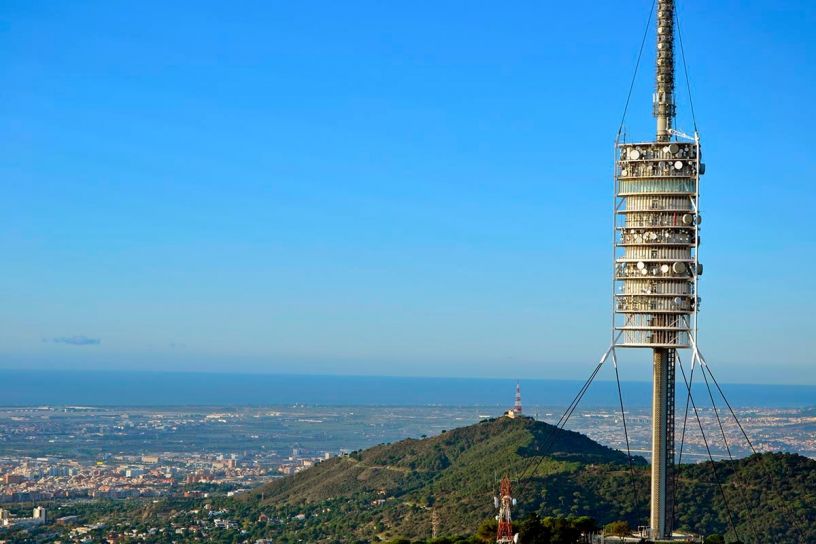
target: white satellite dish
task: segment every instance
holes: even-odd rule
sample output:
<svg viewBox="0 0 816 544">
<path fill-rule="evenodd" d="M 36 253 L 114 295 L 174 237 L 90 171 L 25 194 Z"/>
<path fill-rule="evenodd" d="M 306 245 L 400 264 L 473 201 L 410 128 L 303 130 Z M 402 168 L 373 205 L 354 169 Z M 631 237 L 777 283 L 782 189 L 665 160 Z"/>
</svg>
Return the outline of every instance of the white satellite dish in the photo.
<svg viewBox="0 0 816 544">
<path fill-rule="evenodd" d="M 645 267 L 645 263 L 641 261 L 640 260 L 637 264 L 637 268 L 640 270 L 643 270 Z"/>
<path fill-rule="evenodd" d="M 621 175 L 622 177 L 626 177 L 628 175 L 628 171 L 626 169 L 622 169 L 624 170 L 621 170 Z"/>
<path fill-rule="evenodd" d="M 661 272 L 664 273 L 664 274 L 669 272 L 669 265 L 665 264 L 662 264 L 660 268 Z"/>
<path fill-rule="evenodd" d="M 634 160 L 638 160 L 640 157 L 640 152 L 636 149 L 630 149 L 628 153 L 628 155 L 629 159 Z"/>
<path fill-rule="evenodd" d="M 680 305 L 683 301 L 684 300 L 680 297 L 675 297 L 674 300 L 673 299 L 675 305 Z"/>
<path fill-rule="evenodd" d="M 648 274 L 648 270 L 646 268 L 642 268 L 644 269 L 641 269 L 641 273 L 642 275 L 646 275 Z"/>
<path fill-rule="evenodd" d="M 673 143 L 669 145 L 669 150 L 672 154 L 676 154 L 679 150 L 680 149 L 678 144 L 674 143 Z"/>
<path fill-rule="evenodd" d="M 675 262 L 672 266 L 672 271 L 676 274 L 681 274 L 686 272 L 686 265 L 682 262 Z"/>
<path fill-rule="evenodd" d="M 676 161 L 674 164 L 675 169 L 680 170 L 683 168 L 683 164 L 682 161 Z"/>
<path fill-rule="evenodd" d="M 682 222 L 686 225 L 691 225 L 694 221 L 694 216 L 691 214 L 684 214 L 682 217 Z"/>
</svg>

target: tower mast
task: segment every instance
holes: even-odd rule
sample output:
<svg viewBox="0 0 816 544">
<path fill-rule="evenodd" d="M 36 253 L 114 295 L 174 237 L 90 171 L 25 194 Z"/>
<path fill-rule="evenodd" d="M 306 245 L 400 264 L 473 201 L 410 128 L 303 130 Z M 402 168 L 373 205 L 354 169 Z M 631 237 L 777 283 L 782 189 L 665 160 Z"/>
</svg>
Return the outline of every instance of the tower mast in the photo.
<svg viewBox="0 0 816 544">
<path fill-rule="evenodd" d="M 615 347 L 651 348 L 653 373 L 650 537 L 654 539 L 670 538 L 672 533 L 673 501 L 675 377 L 676 349 L 690 348 L 690 335 L 694 332 L 699 302 L 697 295 L 697 278 L 703 269 L 697 260 L 699 221 L 699 177 L 703 170 L 698 137 L 680 137 L 673 128 L 676 109 L 674 99 L 674 0 L 657 0 L 657 46 L 655 91 L 653 97 L 653 114 L 656 119 L 656 136 L 653 142 L 617 143 L 615 174 L 615 252 L 613 341 L 612 356 L 616 365 Z"/>
<path fill-rule="evenodd" d="M 655 347 L 653 353 L 652 443 L 650 525 L 653 538 L 672 537 L 673 488 L 674 448 L 675 361 L 676 357 L 675 348 Z M 656 52 L 656 72 L 655 93 L 653 99 L 653 114 L 656 118 L 656 142 L 669 142 L 675 114 L 674 93 L 674 0 L 658 0 Z"/>
</svg>

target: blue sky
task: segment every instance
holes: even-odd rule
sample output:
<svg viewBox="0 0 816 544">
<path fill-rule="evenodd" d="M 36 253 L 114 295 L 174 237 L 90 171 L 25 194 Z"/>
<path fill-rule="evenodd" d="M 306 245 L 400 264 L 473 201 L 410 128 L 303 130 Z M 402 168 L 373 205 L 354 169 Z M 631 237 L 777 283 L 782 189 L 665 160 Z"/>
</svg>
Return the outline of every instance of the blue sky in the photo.
<svg viewBox="0 0 816 544">
<path fill-rule="evenodd" d="M 7 368 L 88 368 L 459 376 L 584 378 L 608 343 L 612 148 L 650 3 L 634 0 L 586 4 L 539 2 L 12 2 L 0 5 L 0 252 L 0 366 Z M 816 383 L 813 352 L 816 180 L 813 153 L 816 3 L 805 1 L 717 2 L 686 0 L 679 3 L 694 100 L 708 170 L 703 182 L 701 346 L 719 377 L 730 381 Z M 631 138 L 651 139 L 652 30 L 626 124 Z M 635 351 L 624 356 L 624 378 L 648 379 L 648 353 Z M 679 127 L 692 130 L 687 97 L 679 88 Z"/>
</svg>

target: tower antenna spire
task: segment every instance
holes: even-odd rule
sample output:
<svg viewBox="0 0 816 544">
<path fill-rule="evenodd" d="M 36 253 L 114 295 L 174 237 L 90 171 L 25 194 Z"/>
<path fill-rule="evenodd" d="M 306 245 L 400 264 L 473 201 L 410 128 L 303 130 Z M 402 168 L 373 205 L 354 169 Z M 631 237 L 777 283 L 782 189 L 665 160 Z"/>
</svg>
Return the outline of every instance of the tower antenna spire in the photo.
<svg viewBox="0 0 816 544">
<path fill-rule="evenodd" d="M 653 113 L 657 121 L 656 134 L 658 142 L 665 142 L 670 140 L 676 111 L 674 100 L 675 77 L 674 48 L 674 0 L 658 0 L 656 54 L 656 82 L 655 93 L 653 97 Z"/>
</svg>

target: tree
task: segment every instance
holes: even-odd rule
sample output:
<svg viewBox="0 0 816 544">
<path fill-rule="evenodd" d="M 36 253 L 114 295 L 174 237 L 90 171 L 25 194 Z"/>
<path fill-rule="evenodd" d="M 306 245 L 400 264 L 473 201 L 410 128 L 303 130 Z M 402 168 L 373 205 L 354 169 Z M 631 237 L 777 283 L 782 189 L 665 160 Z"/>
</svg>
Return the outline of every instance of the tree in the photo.
<svg viewBox="0 0 816 544">
<path fill-rule="evenodd" d="M 557 518 L 547 517 L 542 520 L 542 525 L 551 532 L 550 544 L 573 544 L 578 540 L 579 532 L 568 519 L 561 517 Z"/>
<path fill-rule="evenodd" d="M 615 521 L 607 524 L 604 528 L 604 534 L 611 536 L 618 536 L 622 542 L 624 537 L 630 534 L 631 530 L 629 525 L 627 521 Z"/>
<path fill-rule="evenodd" d="M 477 531 L 476 536 L 477 540 L 486 544 L 495 543 L 498 527 L 497 521 L 493 519 L 488 519 L 481 523 Z"/>
<path fill-rule="evenodd" d="M 710 534 L 712 535 L 708 535 L 705 539 L 705 544 L 725 544 L 725 540 L 723 536 L 719 534 Z"/>
<path fill-rule="evenodd" d="M 519 536 L 519 541 L 525 544 L 550 544 L 552 535 L 550 528 L 544 526 L 538 516 L 533 513 L 525 518 L 520 525 Z"/>
<path fill-rule="evenodd" d="M 581 516 L 572 520 L 573 526 L 583 535 L 582 540 L 585 543 L 589 543 L 591 535 L 599 530 L 596 520 L 588 516 Z"/>
</svg>

